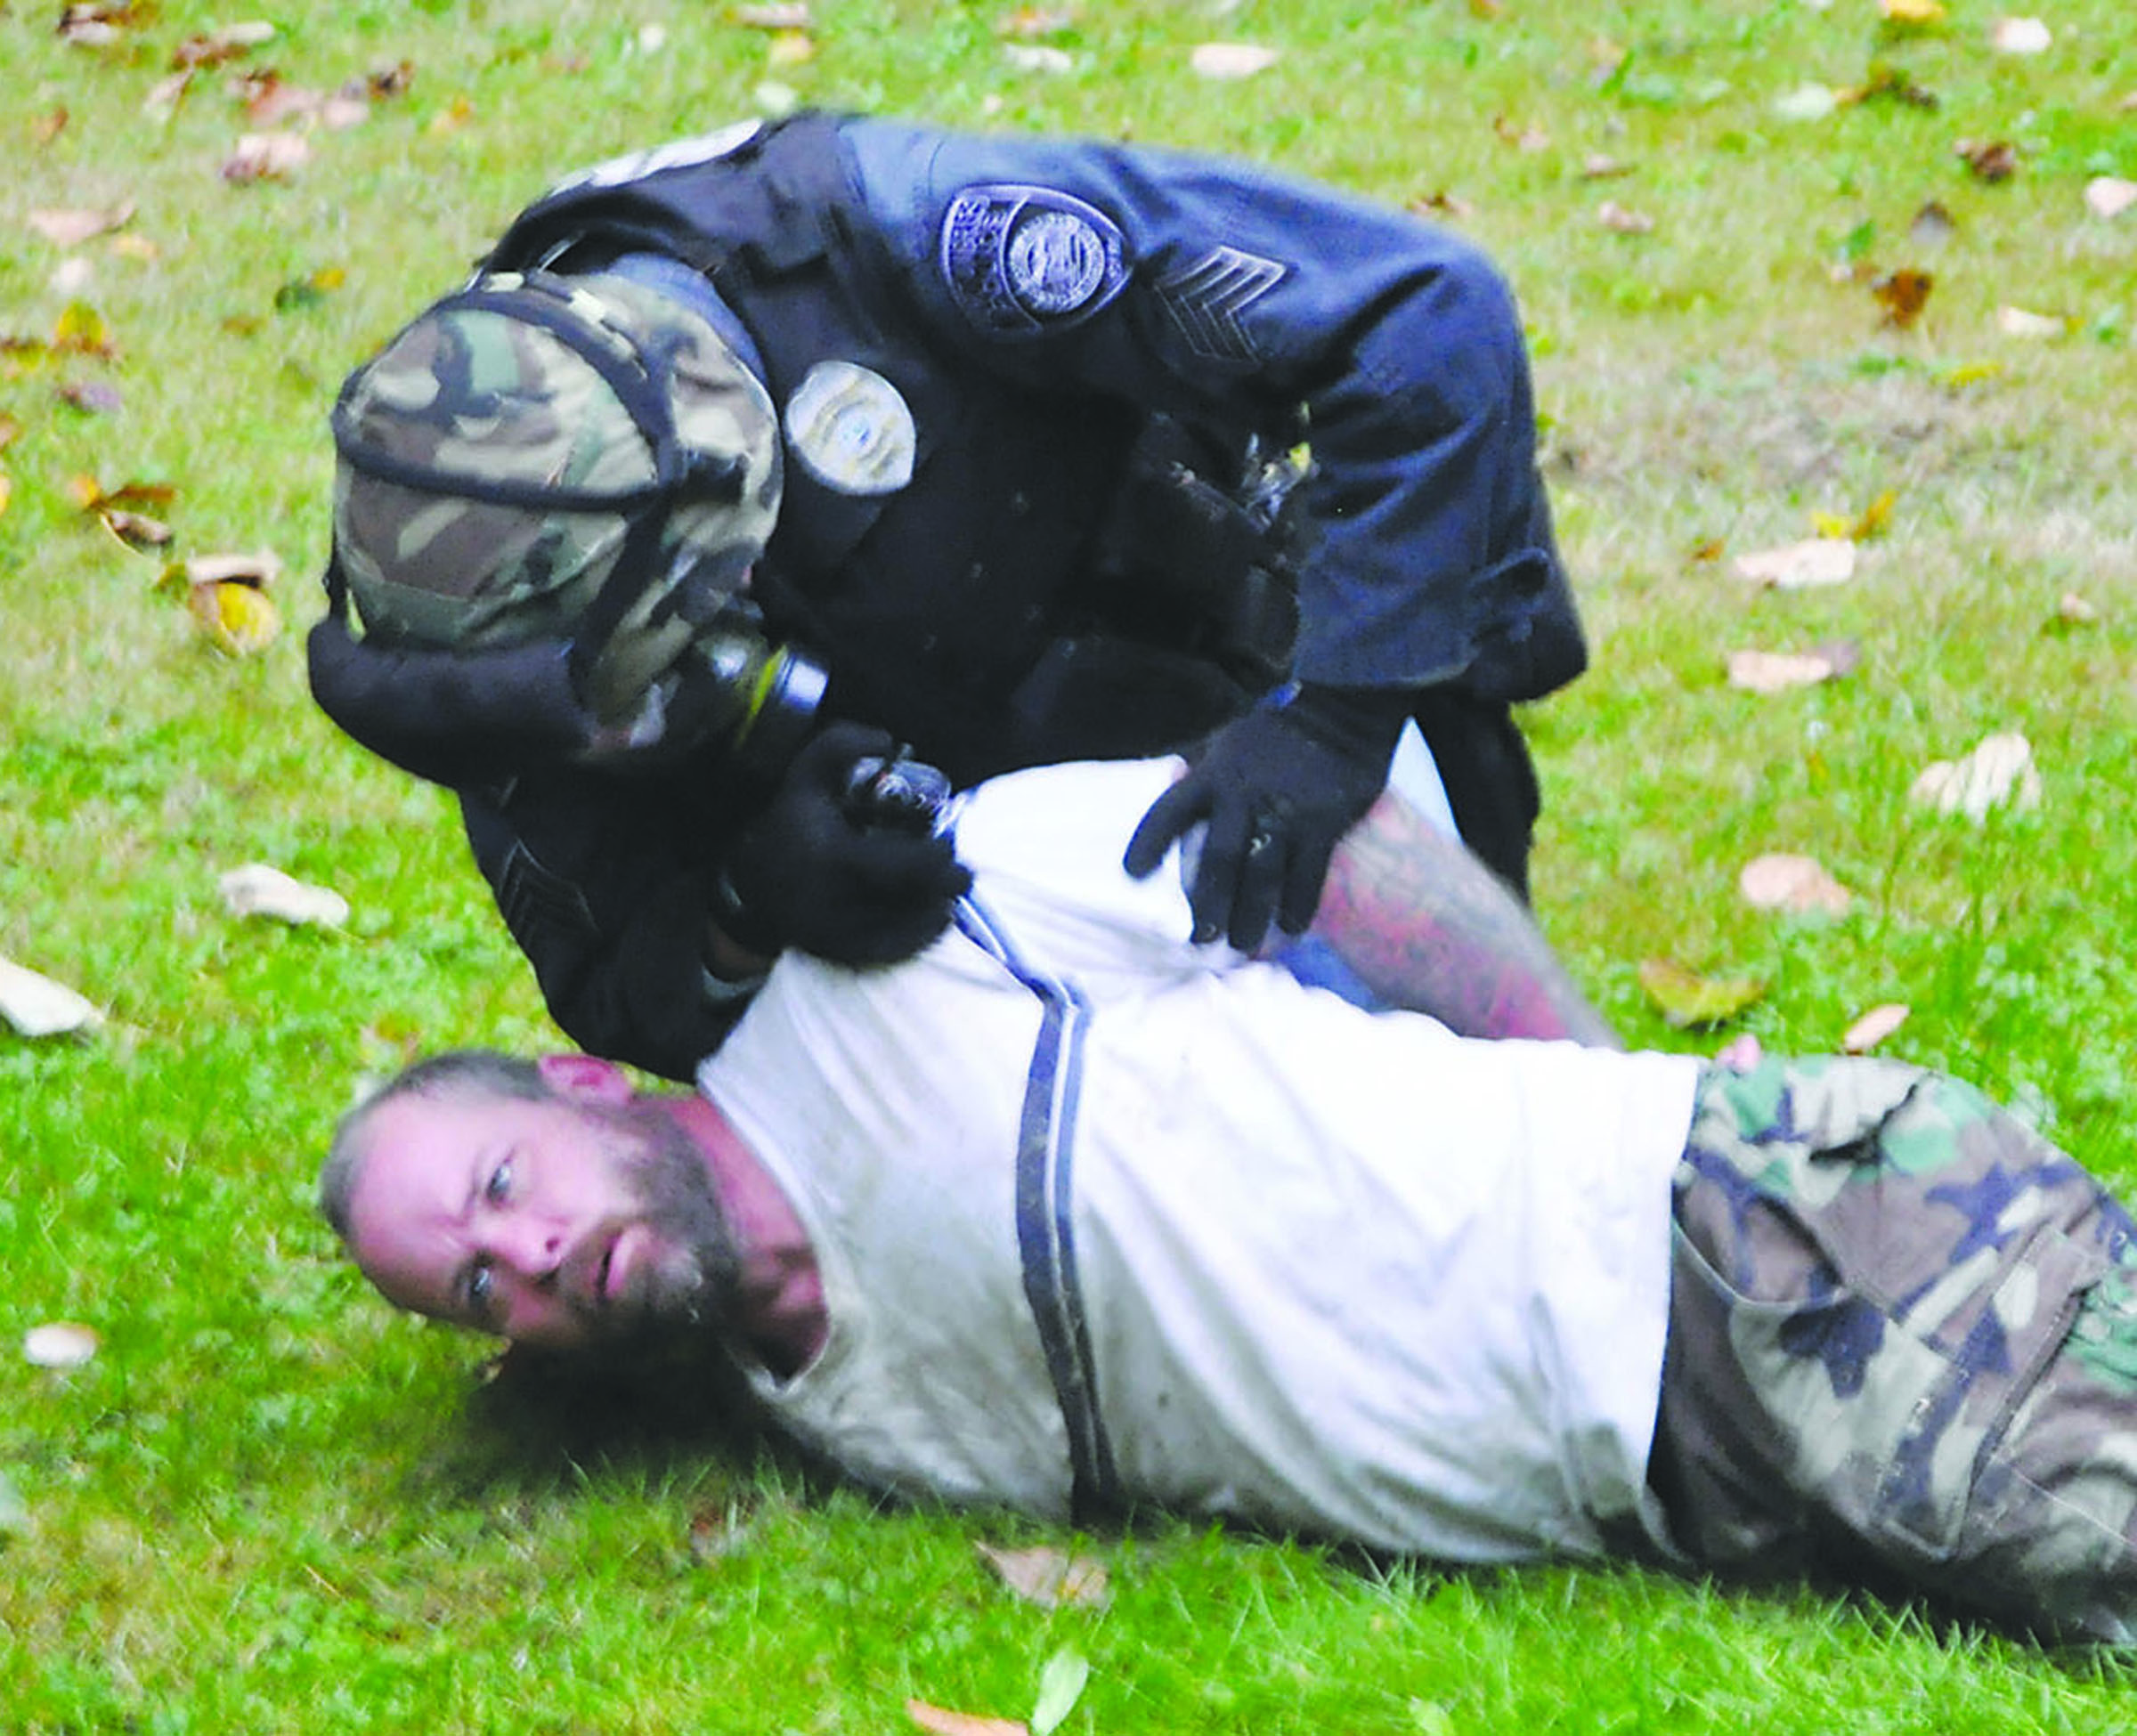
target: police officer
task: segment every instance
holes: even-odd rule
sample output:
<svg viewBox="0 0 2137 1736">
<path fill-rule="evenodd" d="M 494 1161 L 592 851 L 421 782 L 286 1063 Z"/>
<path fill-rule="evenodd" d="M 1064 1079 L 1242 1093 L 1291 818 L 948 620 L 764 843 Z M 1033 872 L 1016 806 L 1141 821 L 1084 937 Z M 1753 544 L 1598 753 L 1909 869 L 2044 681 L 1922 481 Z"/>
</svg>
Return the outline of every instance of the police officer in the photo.
<svg viewBox="0 0 2137 1736">
<path fill-rule="evenodd" d="M 1537 786 L 1510 710 L 1579 674 L 1586 654 L 1538 474 L 1527 358 L 1509 293 L 1473 247 L 1396 212 L 1235 163 L 1094 142 L 968 136 L 878 118 L 803 115 L 678 142 L 572 176 L 517 216 L 467 287 L 432 306 L 350 377 L 334 415 L 338 463 L 328 616 L 312 635 L 313 692 L 350 734 L 459 793 L 474 853 L 561 1026 L 585 1049 L 683 1078 L 722 1035 L 767 955 L 791 945 L 856 964 L 903 957 L 938 933 L 964 879 L 943 844 L 857 805 L 855 768 L 904 745 L 963 783 L 1017 765 L 1192 747 L 1190 769 L 1124 842 L 1129 872 L 1147 875 L 1177 837 L 1204 826 L 1192 897 L 1199 937 L 1247 946 L 1310 920 L 1332 845 L 1380 790 L 1406 719 L 1422 728 L 1465 840 L 1524 895 Z"/>
</svg>

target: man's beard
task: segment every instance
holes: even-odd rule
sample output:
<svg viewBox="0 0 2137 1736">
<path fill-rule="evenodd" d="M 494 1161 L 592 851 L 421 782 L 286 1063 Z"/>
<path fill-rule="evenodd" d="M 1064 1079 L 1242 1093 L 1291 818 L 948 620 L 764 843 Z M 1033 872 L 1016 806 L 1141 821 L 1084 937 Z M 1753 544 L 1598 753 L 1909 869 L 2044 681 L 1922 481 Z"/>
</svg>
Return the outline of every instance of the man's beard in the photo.
<svg viewBox="0 0 2137 1736">
<path fill-rule="evenodd" d="M 740 1261 L 731 1228 L 711 1188 L 705 1160 L 696 1142 L 672 1117 L 654 1105 L 633 1104 L 593 1107 L 596 1116 L 621 1138 L 615 1151 L 621 1173 L 636 1195 L 640 1217 L 661 1240 L 660 1256 L 647 1270 L 628 1310 L 596 1323 L 603 1343 L 648 1349 L 683 1337 L 721 1336 L 731 1320 Z"/>
</svg>

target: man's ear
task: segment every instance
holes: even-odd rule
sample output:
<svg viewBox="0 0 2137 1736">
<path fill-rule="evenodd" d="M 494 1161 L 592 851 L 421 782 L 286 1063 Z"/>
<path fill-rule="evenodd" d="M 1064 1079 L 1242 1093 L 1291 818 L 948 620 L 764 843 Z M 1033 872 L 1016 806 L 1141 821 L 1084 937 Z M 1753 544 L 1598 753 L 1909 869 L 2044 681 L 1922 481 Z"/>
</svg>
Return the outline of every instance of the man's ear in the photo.
<svg viewBox="0 0 2137 1736">
<path fill-rule="evenodd" d="M 540 1057 L 535 1065 L 545 1083 L 559 1096 L 578 1100 L 619 1104 L 629 1101 L 635 1094 L 630 1081 L 620 1067 L 597 1057 L 582 1054 L 566 1054 Z"/>
</svg>

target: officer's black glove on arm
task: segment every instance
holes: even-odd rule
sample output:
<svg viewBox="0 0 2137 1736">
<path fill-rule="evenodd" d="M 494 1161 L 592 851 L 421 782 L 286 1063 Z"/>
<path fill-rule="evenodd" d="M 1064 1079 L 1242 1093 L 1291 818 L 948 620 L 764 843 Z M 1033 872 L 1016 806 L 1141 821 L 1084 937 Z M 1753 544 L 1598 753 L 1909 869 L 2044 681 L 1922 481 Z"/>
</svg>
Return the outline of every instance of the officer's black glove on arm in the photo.
<svg viewBox="0 0 2137 1736">
<path fill-rule="evenodd" d="M 1236 948 L 1251 953 L 1262 941 L 1273 917 L 1288 933 L 1301 933 L 1312 921 L 1332 852 L 1344 833 L 1366 812 L 1385 785 L 1394 745 L 1415 695 L 1397 688 L 1348 689 L 1292 683 L 1217 733 L 1188 774 L 1152 806 L 1131 839 L 1123 864 L 1137 879 L 1152 872 L 1171 844 L 1199 820 L 1208 823 L 1190 896 L 1198 943 L 1226 936 Z"/>
<path fill-rule="evenodd" d="M 833 723 L 800 750 L 766 809 L 743 830 L 728 853 L 722 891 L 711 916 L 731 940 L 768 956 L 791 946 L 847 965 L 887 965 L 914 955 L 939 936 L 949 921 L 953 902 L 971 887 L 971 877 L 947 840 L 890 825 L 868 823 L 847 798 L 857 762 L 868 756 L 892 757 L 897 748 L 887 732 L 849 723 Z"/>
</svg>

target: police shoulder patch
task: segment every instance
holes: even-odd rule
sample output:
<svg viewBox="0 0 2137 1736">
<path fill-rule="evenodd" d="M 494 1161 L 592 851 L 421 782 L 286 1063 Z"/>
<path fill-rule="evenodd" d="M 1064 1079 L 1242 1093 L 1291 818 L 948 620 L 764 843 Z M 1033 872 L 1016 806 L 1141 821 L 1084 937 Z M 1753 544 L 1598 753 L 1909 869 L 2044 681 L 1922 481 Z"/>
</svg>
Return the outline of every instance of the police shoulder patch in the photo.
<svg viewBox="0 0 2137 1736">
<path fill-rule="evenodd" d="M 1095 207 L 1054 189 L 995 183 L 968 187 L 953 198 L 941 223 L 938 266 L 955 304 L 969 320 L 984 333 L 1003 337 L 1031 337 L 1074 325 L 1102 309 L 1119 293 L 1128 278 L 1124 236 L 1117 224 Z"/>
</svg>

